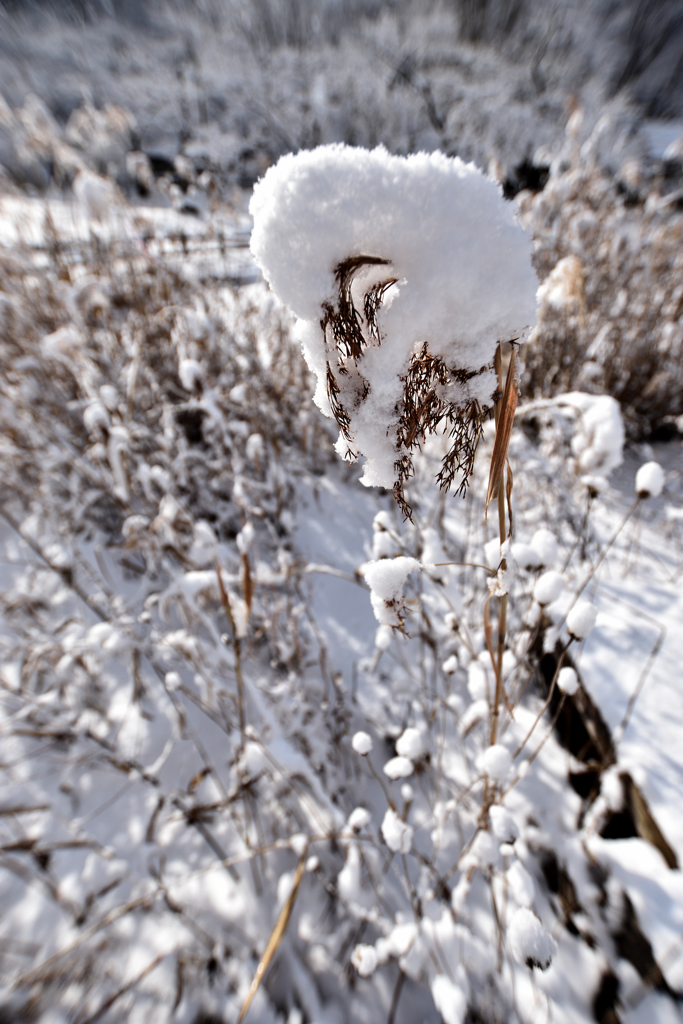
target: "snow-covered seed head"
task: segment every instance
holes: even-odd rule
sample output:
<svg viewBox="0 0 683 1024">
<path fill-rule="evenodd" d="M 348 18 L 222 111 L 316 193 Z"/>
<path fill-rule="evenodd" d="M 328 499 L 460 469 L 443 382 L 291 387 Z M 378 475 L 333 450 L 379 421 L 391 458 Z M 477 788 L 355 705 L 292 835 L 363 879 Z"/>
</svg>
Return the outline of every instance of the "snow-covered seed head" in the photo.
<svg viewBox="0 0 683 1024">
<path fill-rule="evenodd" d="M 568 695 L 572 695 L 576 693 L 579 687 L 579 681 L 578 676 L 574 668 L 569 666 L 565 666 L 560 671 L 557 678 L 557 685 L 560 691 Z"/>
<path fill-rule="evenodd" d="M 373 742 L 371 737 L 367 732 L 361 731 L 357 731 L 352 738 L 352 747 L 355 752 L 362 756 L 366 756 L 373 750 Z"/>
<path fill-rule="evenodd" d="M 411 512 L 403 490 L 413 468 L 413 455 L 431 432 L 447 433 L 450 443 L 436 478 L 441 487 L 465 490 L 481 430 L 482 411 L 493 406 L 498 384 L 492 363 L 500 341 L 522 341 L 535 321 L 536 282 L 530 262 L 531 244 L 497 185 L 471 165 L 439 153 L 394 157 L 381 147 L 371 151 L 336 144 L 284 156 L 255 187 L 250 209 L 254 218 L 251 249 L 273 291 L 299 318 L 298 332 L 307 361 L 318 379 L 315 401 L 340 427 L 337 453 L 350 460 L 365 456 L 363 484 L 391 488 L 405 515 Z"/>
<path fill-rule="evenodd" d="M 409 574 L 420 568 L 420 564 L 416 559 L 405 556 L 398 556 L 394 558 L 385 558 L 365 563 L 361 571 L 370 589 L 371 604 L 376 618 L 381 625 L 401 628 L 403 616 L 402 589 Z"/>
<path fill-rule="evenodd" d="M 510 949 L 514 958 L 518 963 L 544 970 L 548 968 L 557 950 L 557 945 L 554 939 L 546 932 L 537 916 L 528 907 L 520 907 L 513 914 L 509 923 L 507 937 Z"/>
<path fill-rule="evenodd" d="M 567 628 L 570 636 L 579 641 L 584 640 L 592 630 L 595 624 L 597 616 L 597 608 L 588 601 L 583 600 L 578 602 L 569 612 L 567 616 Z"/>
<path fill-rule="evenodd" d="M 374 946 L 367 944 L 360 944 L 355 947 L 351 957 L 351 961 L 361 977 L 369 977 L 377 967 L 378 959 Z"/>
<path fill-rule="evenodd" d="M 552 603 L 559 597 L 564 587 L 564 581 L 562 576 L 559 572 L 552 570 L 548 570 L 541 575 L 537 581 L 534 588 L 534 598 L 540 605 L 544 606 Z"/>
<path fill-rule="evenodd" d="M 665 475 L 661 466 L 657 462 L 651 461 L 641 466 L 636 474 L 635 489 L 638 497 L 642 499 L 646 499 L 651 497 L 655 498 L 659 496 L 663 490 L 665 479 Z"/>
</svg>

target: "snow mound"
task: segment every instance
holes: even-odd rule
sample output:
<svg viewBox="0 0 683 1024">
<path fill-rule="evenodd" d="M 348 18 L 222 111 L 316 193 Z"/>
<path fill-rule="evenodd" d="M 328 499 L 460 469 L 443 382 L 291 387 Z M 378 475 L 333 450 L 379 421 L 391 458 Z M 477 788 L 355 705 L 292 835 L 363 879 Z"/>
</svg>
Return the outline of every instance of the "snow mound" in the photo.
<svg viewBox="0 0 683 1024">
<path fill-rule="evenodd" d="M 318 379 L 315 401 L 326 415 L 335 417 L 341 429 L 337 451 L 346 458 L 367 457 L 362 480 L 367 486 L 402 487 L 411 450 L 450 415 L 455 418 L 490 405 L 498 382 L 491 368 L 498 341 L 524 338 L 535 321 L 536 279 L 530 263 L 531 242 L 518 223 L 514 207 L 503 200 L 500 187 L 472 165 L 439 153 L 392 156 L 382 146 L 371 151 L 336 144 L 284 156 L 256 185 L 249 208 L 254 220 L 250 249 L 274 292 L 299 318 L 299 335 L 306 360 Z M 427 421 L 424 395 L 435 397 Z"/>
</svg>

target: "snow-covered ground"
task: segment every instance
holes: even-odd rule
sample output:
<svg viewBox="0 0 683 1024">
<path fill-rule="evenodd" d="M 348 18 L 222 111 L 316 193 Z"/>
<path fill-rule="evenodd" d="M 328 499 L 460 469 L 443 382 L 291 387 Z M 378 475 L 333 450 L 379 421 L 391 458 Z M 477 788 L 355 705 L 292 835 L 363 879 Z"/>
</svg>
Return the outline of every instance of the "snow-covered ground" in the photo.
<svg viewBox="0 0 683 1024">
<path fill-rule="evenodd" d="M 40 1020 L 235 1020 L 286 896 L 295 885 L 291 919 L 248 1014 L 261 1021 L 462 1020 L 467 1006 L 486 1020 L 601 1020 L 611 1006 L 623 1021 L 678 1021 L 683 969 L 680 871 L 683 847 L 677 804 L 683 778 L 679 689 L 683 507 L 682 441 L 631 450 L 601 487 L 586 516 L 585 469 L 617 464 L 621 446 L 613 405 L 577 395 L 520 407 L 510 449 L 515 522 L 505 683 L 514 718 L 504 711 L 498 744 L 488 748 L 492 673 L 486 642 L 487 570 L 498 566 L 496 530 L 482 515 L 493 432 L 485 430 L 467 500 L 441 495 L 433 481 L 442 453 L 439 441 L 427 445 L 406 488 L 416 523 L 405 523 L 390 495 L 366 489 L 333 452 L 334 435 L 310 403 L 312 388 L 283 312 L 260 284 L 235 288 L 233 268 L 216 268 L 214 236 L 200 220 L 124 207 L 111 221 L 91 220 L 83 207 L 50 205 L 57 229 L 79 245 L 46 259 L 42 200 L 11 200 L 3 209 L 2 777 L 2 997 L 10 1015 L 31 1001 Z M 428 566 L 405 581 L 405 636 L 377 623 L 360 571 L 368 561 L 400 555 Z M 560 620 L 587 578 L 583 595 L 600 609 L 594 632 L 568 650 L 581 687 L 539 718 L 547 699 L 548 663 L 567 639 Z M 655 458 L 667 471 L 662 496 L 642 500 L 600 560 L 634 501 L 635 470 Z M 179 236 L 197 250 L 190 269 L 165 242 Z M 224 238 L 240 241 L 245 222 L 225 213 Z M 494 792 L 490 829 L 482 829 L 481 808 Z M 18 210 L 38 234 L 16 232 Z"/>
</svg>

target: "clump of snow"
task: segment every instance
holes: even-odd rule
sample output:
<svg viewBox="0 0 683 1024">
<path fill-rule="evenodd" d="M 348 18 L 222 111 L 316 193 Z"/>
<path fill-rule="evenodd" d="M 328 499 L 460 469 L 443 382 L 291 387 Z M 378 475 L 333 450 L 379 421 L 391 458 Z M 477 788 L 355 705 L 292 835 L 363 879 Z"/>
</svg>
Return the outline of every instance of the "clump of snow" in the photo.
<svg viewBox="0 0 683 1024">
<path fill-rule="evenodd" d="M 390 759 L 383 767 L 383 771 L 390 779 L 395 780 L 399 778 L 404 778 L 410 776 L 413 772 L 413 764 L 408 758 L 401 756 Z"/>
<path fill-rule="evenodd" d="M 462 1024 L 465 1018 L 467 1010 L 467 996 L 463 989 L 456 985 L 444 974 L 438 974 L 433 979 L 430 986 L 434 1003 L 445 1024 Z"/>
<path fill-rule="evenodd" d="M 347 823 L 350 828 L 355 831 L 360 831 L 369 826 L 371 819 L 369 812 L 364 807 L 356 807 L 351 813 L 347 819 Z"/>
<path fill-rule="evenodd" d="M 382 835 L 389 849 L 395 852 L 408 853 L 411 849 L 414 830 L 402 820 L 393 809 L 388 808 L 383 819 L 381 827 Z"/>
<path fill-rule="evenodd" d="M 537 916 L 528 907 L 520 907 L 513 914 L 508 925 L 507 938 L 512 955 L 518 963 L 546 970 L 549 966 L 557 950 L 557 945 L 554 939 L 546 932 Z"/>
<path fill-rule="evenodd" d="M 535 885 L 533 879 L 522 863 L 518 860 L 514 860 L 507 872 L 507 879 L 511 894 L 516 903 L 521 907 L 531 907 L 535 898 Z"/>
<path fill-rule="evenodd" d="M 361 571 L 370 588 L 373 611 L 380 624 L 392 626 L 400 626 L 400 614 L 399 601 L 405 581 L 409 573 L 419 568 L 420 564 L 416 559 L 405 556 L 398 556 L 394 558 L 387 558 L 366 563 Z"/>
<path fill-rule="evenodd" d="M 538 566 L 551 567 L 557 558 L 558 548 L 557 539 L 551 531 L 545 528 L 536 530 L 533 536 L 530 545 L 532 556 L 532 560 L 525 563 L 531 567 Z"/>
<path fill-rule="evenodd" d="M 485 562 L 488 567 L 496 571 L 501 561 L 501 547 L 499 538 L 495 538 L 484 545 L 484 550 Z"/>
<path fill-rule="evenodd" d="M 386 963 L 390 957 L 401 958 L 408 952 L 418 936 L 418 928 L 414 922 L 398 923 L 387 935 L 378 939 L 375 947 L 380 963 Z"/>
<path fill-rule="evenodd" d="M 495 744 L 485 749 L 479 756 L 477 764 L 480 770 L 496 783 L 502 783 L 507 775 L 511 764 L 511 756 L 507 748 L 499 744 Z"/>
<path fill-rule="evenodd" d="M 665 475 L 661 466 L 657 462 L 651 461 L 641 466 L 637 472 L 635 483 L 635 489 L 639 498 L 659 497 L 663 489 L 665 480 Z"/>
<path fill-rule="evenodd" d="M 586 639 L 593 628 L 595 624 L 597 616 L 597 609 L 594 605 L 587 601 L 581 599 L 568 613 L 566 622 L 568 631 L 572 637 L 580 641 Z"/>
<path fill-rule="evenodd" d="M 108 431 L 110 424 L 110 418 L 106 409 L 100 401 L 95 401 L 88 404 L 83 412 L 83 420 L 86 430 L 90 433 L 94 432 L 96 428 L 100 427 Z"/>
<path fill-rule="evenodd" d="M 378 961 L 377 955 L 374 946 L 366 944 L 360 944 L 355 947 L 351 957 L 351 961 L 361 977 L 369 977 L 377 967 Z"/>
<path fill-rule="evenodd" d="M 383 510 L 375 515 L 373 522 L 373 540 L 372 553 L 374 559 L 389 558 L 394 556 L 396 552 L 396 540 L 392 532 L 390 516 Z"/>
<path fill-rule="evenodd" d="M 193 392 L 201 385 L 203 378 L 203 373 L 201 365 L 197 360 L 187 358 L 180 361 L 178 371 L 179 378 L 184 389 L 189 392 Z"/>
<path fill-rule="evenodd" d="M 458 661 L 457 656 L 454 654 L 448 657 L 442 664 L 442 670 L 447 676 L 456 672 L 458 667 Z"/>
<path fill-rule="evenodd" d="M 560 595 L 564 587 L 564 581 L 562 576 L 559 572 L 552 570 L 548 570 L 542 574 L 536 582 L 534 589 L 534 597 L 538 604 L 545 606 L 555 601 Z"/>
<path fill-rule="evenodd" d="M 499 859 L 499 844 L 488 831 L 481 830 L 477 834 L 467 854 L 462 858 L 461 865 L 463 872 L 473 869 L 487 868 L 496 864 Z"/>
<path fill-rule="evenodd" d="M 559 260 L 555 267 L 538 288 L 537 293 L 537 298 L 540 305 L 546 305 L 556 311 L 564 313 L 580 309 L 583 302 L 583 269 L 580 261 L 576 256 L 570 255 Z"/>
<path fill-rule="evenodd" d="M 579 685 L 578 675 L 573 667 L 566 666 L 559 670 L 557 680 L 557 686 L 562 692 L 568 695 L 572 695 L 577 692 Z"/>
<path fill-rule="evenodd" d="M 307 362 L 319 380 L 315 400 L 325 414 L 336 416 L 342 430 L 338 452 L 367 458 L 361 482 L 369 486 L 394 487 L 397 460 L 410 452 L 401 425 L 405 378 L 412 360 L 424 347 L 450 371 L 439 385 L 441 400 L 462 410 L 473 402 L 490 407 L 497 380 L 490 368 L 499 340 L 523 337 L 535 321 L 535 280 L 530 261 L 530 241 L 518 223 L 513 206 L 504 202 L 499 186 L 471 165 L 439 153 L 392 156 L 382 147 L 369 151 L 336 144 L 284 156 L 255 187 L 249 209 L 255 221 L 250 248 L 275 294 L 300 318 L 299 335 Z M 321 330 L 321 315 L 333 312 L 338 302 L 357 308 L 355 341 Z M 364 296 L 383 303 L 379 320 L 373 325 Z M 469 380 L 454 379 L 455 369 L 473 373 Z M 352 363 L 336 376 L 332 370 L 345 361 Z"/>
<path fill-rule="evenodd" d="M 352 843 L 349 847 L 346 862 L 337 877 L 337 890 L 342 899 L 354 903 L 358 903 L 361 895 L 361 866 L 360 853 L 357 843 Z"/>
<path fill-rule="evenodd" d="M 368 755 L 373 750 L 373 742 L 371 737 L 367 732 L 359 731 L 354 734 L 352 741 L 352 747 L 355 752 L 362 756 Z"/>
<path fill-rule="evenodd" d="M 609 395 L 593 395 L 581 392 L 572 392 L 561 396 L 558 401 L 575 409 L 578 414 L 577 426 L 572 442 L 572 449 L 577 458 L 578 471 L 590 482 L 595 478 L 604 478 L 622 463 L 625 432 L 619 403 Z"/>
<path fill-rule="evenodd" d="M 497 839 L 503 843 L 514 843 L 519 835 L 519 830 L 517 825 L 509 811 L 504 807 L 498 804 L 494 804 L 490 809 L 489 813 L 493 832 Z"/>
<path fill-rule="evenodd" d="M 390 626 L 386 624 L 378 626 L 375 635 L 375 647 L 380 651 L 385 651 L 390 647 L 392 639 L 392 630 Z"/>
<path fill-rule="evenodd" d="M 487 585 L 491 595 L 497 597 L 501 597 L 509 592 L 509 573 L 500 567 L 496 575 L 487 579 Z"/>
<path fill-rule="evenodd" d="M 396 748 L 397 754 L 414 762 L 419 760 L 424 752 L 424 742 L 422 734 L 419 729 L 412 727 L 407 727 L 396 742 Z"/>
</svg>

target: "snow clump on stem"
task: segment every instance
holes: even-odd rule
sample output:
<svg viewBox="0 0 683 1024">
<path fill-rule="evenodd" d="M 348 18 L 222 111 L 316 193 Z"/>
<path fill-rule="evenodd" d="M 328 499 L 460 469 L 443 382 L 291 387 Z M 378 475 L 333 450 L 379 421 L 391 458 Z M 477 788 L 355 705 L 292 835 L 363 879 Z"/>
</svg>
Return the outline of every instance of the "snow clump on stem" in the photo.
<svg viewBox="0 0 683 1024">
<path fill-rule="evenodd" d="M 661 466 L 657 462 L 651 461 L 641 466 L 637 472 L 636 476 L 635 487 L 638 497 L 645 499 L 652 497 L 656 498 L 660 495 L 663 489 L 665 480 L 665 475 Z"/>
<path fill-rule="evenodd" d="M 373 743 L 372 739 L 368 733 L 363 731 L 357 731 L 352 738 L 352 747 L 355 752 L 362 756 L 366 756 L 373 750 Z"/>
<path fill-rule="evenodd" d="M 571 609 L 567 615 L 567 628 L 570 635 L 578 641 L 584 640 L 592 630 L 595 624 L 597 617 L 597 609 L 594 605 L 587 601 L 578 601 L 578 603 Z"/>
<path fill-rule="evenodd" d="M 515 208 L 503 200 L 500 187 L 472 165 L 439 153 L 392 156 L 381 146 L 371 151 L 336 144 L 284 156 L 256 185 L 249 209 L 255 219 L 250 248 L 272 289 L 299 319 L 298 331 L 305 357 L 319 381 L 314 399 L 324 413 L 336 419 L 341 431 L 336 451 L 353 462 L 360 454 L 367 458 L 361 480 L 365 485 L 391 487 L 405 514 L 411 514 L 402 489 L 412 470 L 412 453 L 432 431 L 448 432 L 450 445 L 436 479 L 444 489 L 455 483 L 462 492 L 472 470 L 483 410 L 492 407 L 498 384 L 492 363 L 499 341 L 523 341 L 536 319 L 536 279 L 530 263 L 531 242 L 517 221 Z"/>
<path fill-rule="evenodd" d="M 507 937 L 511 953 L 517 962 L 532 967 L 537 967 L 543 970 L 548 968 L 557 950 L 557 945 L 554 939 L 546 932 L 537 916 L 529 908 L 521 907 L 515 911 L 510 920 Z"/>
<path fill-rule="evenodd" d="M 370 589 L 371 602 L 375 616 L 379 623 L 390 626 L 401 626 L 401 597 L 404 584 L 409 573 L 419 568 L 420 564 L 416 559 L 405 556 L 399 556 L 392 559 L 383 559 L 366 563 L 362 570 L 363 575 Z"/>
</svg>

